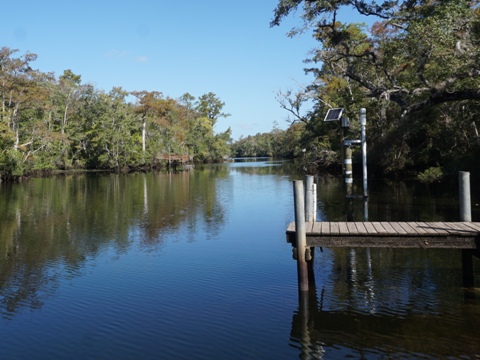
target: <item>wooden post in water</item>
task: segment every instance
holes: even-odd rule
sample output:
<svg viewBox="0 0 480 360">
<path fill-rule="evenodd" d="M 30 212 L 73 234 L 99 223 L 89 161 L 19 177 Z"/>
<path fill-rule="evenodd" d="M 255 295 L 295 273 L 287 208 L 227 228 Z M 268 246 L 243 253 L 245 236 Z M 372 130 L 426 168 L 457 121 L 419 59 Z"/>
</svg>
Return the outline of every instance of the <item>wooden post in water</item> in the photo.
<svg viewBox="0 0 480 360">
<path fill-rule="evenodd" d="M 363 194 L 364 198 L 368 197 L 368 192 L 367 169 L 367 155 L 366 132 L 366 109 L 361 107 L 360 112 L 361 137 L 362 156 L 363 176 Z"/>
<path fill-rule="evenodd" d="M 294 195 L 295 217 L 296 240 L 297 256 L 297 264 L 298 286 L 299 292 L 308 291 L 309 288 L 308 283 L 308 268 L 305 256 L 306 250 L 306 237 L 305 214 L 304 183 L 300 180 L 294 180 Z"/>
<path fill-rule="evenodd" d="M 316 185 L 314 182 L 314 175 L 307 175 L 305 178 L 305 214 L 306 222 L 316 222 Z M 307 262 L 309 281 L 310 282 L 314 281 L 314 266 L 315 247 L 306 247 L 305 253 L 305 257 Z"/>
<path fill-rule="evenodd" d="M 314 204 L 315 202 L 313 197 L 314 193 L 314 176 L 308 174 L 305 178 L 305 205 L 306 203 L 305 212 L 306 222 L 314 222 L 315 218 L 314 209 Z"/>
<path fill-rule="evenodd" d="M 471 222 L 471 209 L 470 186 L 470 172 L 459 172 L 459 193 L 460 215 L 460 221 L 467 222 Z M 473 287 L 474 285 L 473 251 L 462 248 L 461 252 L 463 282 L 464 287 Z"/>
<path fill-rule="evenodd" d="M 466 222 L 471 222 L 471 208 L 470 185 L 470 172 L 459 172 L 459 194 L 460 200 L 459 198 L 460 208 L 460 220 Z"/>
</svg>

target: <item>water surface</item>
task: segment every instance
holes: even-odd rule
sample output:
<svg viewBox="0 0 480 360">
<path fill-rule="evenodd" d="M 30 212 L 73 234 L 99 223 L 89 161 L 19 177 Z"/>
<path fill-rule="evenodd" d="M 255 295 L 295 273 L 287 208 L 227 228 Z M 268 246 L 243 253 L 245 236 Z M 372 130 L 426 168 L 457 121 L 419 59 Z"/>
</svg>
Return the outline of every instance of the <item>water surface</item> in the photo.
<svg viewBox="0 0 480 360">
<path fill-rule="evenodd" d="M 315 267 L 316 286 L 308 299 L 298 299 L 295 267 L 290 246 L 285 241 L 285 228 L 293 218 L 293 180 L 303 176 L 294 174 L 289 163 L 262 160 L 254 162 L 245 161 L 197 168 L 190 172 L 123 175 L 80 175 L 31 180 L 20 184 L 0 183 L 0 359 L 200 359 L 475 358 L 480 358 L 480 294 L 462 289 L 460 255 L 456 250 L 326 249 L 316 252 Z M 457 214 L 456 190 L 451 187 L 372 183 L 368 208 L 369 220 L 455 221 Z M 353 209 L 354 220 L 364 220 L 364 203 L 356 200 L 349 206 L 345 201 L 341 179 L 318 178 L 318 219 L 323 220 L 346 220 L 346 209 Z M 480 283 L 480 263 L 475 259 L 476 283 Z M 473 220 L 478 221 L 478 210 L 474 209 Z"/>
</svg>

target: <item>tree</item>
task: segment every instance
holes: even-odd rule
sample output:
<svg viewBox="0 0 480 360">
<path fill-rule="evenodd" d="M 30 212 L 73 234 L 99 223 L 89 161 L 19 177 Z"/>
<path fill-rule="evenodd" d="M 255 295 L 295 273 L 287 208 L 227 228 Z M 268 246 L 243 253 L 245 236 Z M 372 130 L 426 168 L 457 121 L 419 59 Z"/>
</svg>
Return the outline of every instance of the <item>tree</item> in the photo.
<svg viewBox="0 0 480 360">
<path fill-rule="evenodd" d="M 480 72 L 476 65 L 479 58 L 478 46 L 480 41 L 480 21 L 477 0 L 423 0 L 371 2 L 352 0 L 307 1 L 292 0 L 281 1 L 277 8 L 271 25 L 278 25 L 282 19 L 303 3 L 303 20 L 315 26 L 315 36 L 322 46 L 316 53 L 313 60 L 332 66 L 339 61 L 344 64 L 339 74 L 358 83 L 365 92 L 365 96 L 379 99 L 384 98 L 393 101 L 407 114 L 446 102 L 465 100 L 480 100 L 479 84 Z M 376 16 L 381 21 L 372 28 L 372 38 L 352 36 L 352 27 L 341 23 L 337 18 L 339 7 L 350 5 L 361 14 Z"/>
<path fill-rule="evenodd" d="M 0 176 L 7 177 L 12 175 L 19 176 L 23 175 L 33 155 L 47 146 L 49 138 L 46 133 L 46 124 L 43 120 L 48 108 L 47 102 L 49 91 L 46 84 L 54 79 L 52 74 L 47 74 L 31 68 L 30 63 L 36 60 L 37 56 L 31 52 L 19 57 L 13 57 L 18 50 L 12 50 L 5 47 L 0 50 L 0 76 L 2 109 L 0 121 L 2 130 L 0 136 L 4 139 L 0 141 L 3 147 L 0 162 L 2 168 Z"/>
<path fill-rule="evenodd" d="M 199 97 L 195 103 L 195 108 L 196 118 L 191 122 L 190 130 L 188 136 L 188 145 L 194 150 L 196 162 L 206 162 L 219 161 L 225 156 L 229 155 L 229 151 L 225 145 L 230 141 L 231 130 L 229 129 L 224 133 L 217 135 L 214 134 L 214 127 L 218 119 L 222 117 L 227 117 L 230 115 L 222 112 L 225 103 L 220 100 L 216 94 L 210 92 Z"/>
<path fill-rule="evenodd" d="M 202 161 L 220 160 L 229 153 L 231 130 L 215 135 L 213 126 L 219 117 L 229 116 L 222 111 L 224 104 L 214 93 L 205 94 L 197 100 L 187 92 L 178 101 L 157 91 L 138 91 L 130 93 L 138 99 L 135 106 L 126 101 L 128 94 L 120 87 L 114 87 L 108 94 L 92 85 L 81 83 L 81 76 L 68 69 L 57 79 L 53 73 L 44 73 L 31 67 L 37 55 L 29 53 L 17 55 L 18 51 L 3 47 L 0 52 L 0 179 L 11 179 L 30 174 L 58 169 L 82 168 L 115 170 L 119 171 L 160 166 L 166 154 L 192 154 Z"/>
<path fill-rule="evenodd" d="M 72 105 L 78 97 L 78 89 L 81 83 L 81 76 L 75 74 L 69 69 L 64 70 L 64 74 L 59 78 L 59 88 L 60 92 L 61 100 L 63 104 L 63 114 L 61 122 L 61 134 L 65 133 L 65 129 L 67 125 L 68 112 Z"/>
<path fill-rule="evenodd" d="M 147 122 L 147 116 L 155 118 L 157 117 L 159 108 L 159 100 L 161 100 L 163 95 L 162 93 L 157 91 L 153 91 L 149 92 L 144 90 L 145 91 L 135 91 L 130 94 L 134 95 L 137 99 L 137 104 L 135 109 L 136 113 L 141 115 L 142 123 L 142 149 L 143 155 L 145 158 L 146 148 Z"/>
<path fill-rule="evenodd" d="M 88 138 L 94 153 L 91 159 L 95 161 L 95 167 L 109 169 L 113 168 L 119 170 L 133 168 L 140 163 L 139 154 L 140 152 L 135 141 L 134 135 L 136 131 L 135 116 L 130 106 L 125 100 L 129 93 L 119 87 L 115 87 L 107 94 L 103 93 L 99 94 L 98 100 L 101 111 L 98 115 L 97 119 L 88 132 Z"/>
<path fill-rule="evenodd" d="M 375 161 L 386 169 L 397 171 L 411 165 L 434 162 L 433 155 L 439 161 L 447 153 L 442 144 L 433 146 L 438 149 L 436 156 L 432 152 L 425 158 L 418 147 L 419 134 L 426 134 L 426 124 L 442 125 L 441 119 L 455 120 L 462 130 L 458 134 L 466 130 L 464 118 L 451 110 L 458 108 L 476 109 L 480 97 L 480 72 L 478 68 L 480 37 L 480 14 L 478 0 L 400 0 L 378 1 L 354 0 L 325 0 L 319 1 L 281 0 L 276 8 L 271 25 L 276 26 L 293 11 L 302 9 L 303 26 L 291 30 L 290 35 L 298 34 L 309 26 L 314 28 L 314 36 L 320 44 L 308 61 L 312 66 L 305 70 L 315 75 L 315 81 L 309 88 L 317 102 L 317 112 L 325 113 L 326 105 L 346 107 L 352 119 L 360 107 L 368 107 L 375 121 L 369 128 L 372 150 L 386 158 L 383 163 Z M 351 7 L 360 14 L 373 17 L 378 20 L 368 32 L 364 25 L 340 22 L 339 11 L 342 7 Z M 447 127 L 444 121 L 444 126 L 429 127 L 427 143 L 432 142 Z M 473 144 L 477 142 L 474 133 L 470 130 L 467 142 Z M 448 151 L 451 160 L 455 152 Z M 434 133 L 431 128 L 438 128 Z"/>
<path fill-rule="evenodd" d="M 217 120 L 222 117 L 227 117 L 231 115 L 222 112 L 225 103 L 220 100 L 217 95 L 212 92 L 208 93 L 203 95 L 198 98 L 196 106 L 196 109 L 200 116 L 208 118 L 212 122 L 212 126 L 214 126 Z"/>
</svg>

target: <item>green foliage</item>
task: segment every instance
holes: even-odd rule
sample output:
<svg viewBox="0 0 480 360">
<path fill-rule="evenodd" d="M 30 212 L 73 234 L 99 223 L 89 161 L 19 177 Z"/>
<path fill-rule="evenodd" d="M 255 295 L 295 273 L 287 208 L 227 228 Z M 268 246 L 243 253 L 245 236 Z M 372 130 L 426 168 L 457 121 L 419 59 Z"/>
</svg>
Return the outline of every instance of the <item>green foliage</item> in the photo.
<svg viewBox="0 0 480 360">
<path fill-rule="evenodd" d="M 420 182 L 425 183 L 431 183 L 439 181 L 443 176 L 444 175 L 442 169 L 439 167 L 431 167 L 422 172 L 417 175 L 417 178 Z"/>
<path fill-rule="evenodd" d="M 252 136 L 243 137 L 231 144 L 230 148 L 232 157 L 265 157 L 288 158 L 292 158 L 297 155 L 302 154 L 300 137 L 301 137 L 304 126 L 304 124 L 296 123 L 287 130 L 280 130 L 275 125 L 271 132 L 265 133 L 258 133 Z"/>
<path fill-rule="evenodd" d="M 480 96 L 480 73 L 477 68 L 480 57 L 480 13 L 477 1 L 460 0 L 406 1 L 326 0 L 322 1 L 283 0 L 278 2 L 271 25 L 277 25 L 287 16 L 296 11 L 300 13 L 304 25 L 292 30 L 291 35 L 299 34 L 309 27 L 313 27 L 313 35 L 319 45 L 307 63 L 311 66 L 306 70 L 316 78 L 301 96 L 314 100 L 313 109 L 306 115 L 297 119 L 305 125 L 300 140 L 302 148 L 330 144 L 330 150 L 340 151 L 340 133 L 338 127 L 323 123 L 322 119 L 329 108 L 344 107 L 353 127 L 347 137 L 358 138 L 358 116 L 360 108 L 366 108 L 370 171 L 388 175 L 410 174 L 437 164 L 444 166 L 478 150 L 479 139 L 477 127 Z M 362 24 L 342 22 L 339 10 L 349 7 L 361 14 L 375 17 L 379 20 L 369 30 Z M 476 166 L 472 163 L 466 167 Z"/>
<path fill-rule="evenodd" d="M 201 161 L 220 161 L 229 155 L 230 129 L 220 134 L 215 134 L 214 126 L 218 118 L 229 116 L 223 112 L 224 103 L 212 91 L 196 99 L 187 93 L 177 100 L 167 97 L 157 91 L 137 91 L 130 93 L 117 86 L 107 93 L 96 88 L 92 84 L 81 84 L 81 76 L 68 69 L 56 80 L 52 75 L 33 70 L 30 64 L 37 56 L 29 53 L 15 58 L 17 51 L 2 47 L 0 51 L 0 180 L 58 169 L 77 169 L 82 168 L 124 171 L 153 168 L 164 165 L 168 154 L 189 154 L 189 158 Z M 138 99 L 133 105 L 127 100 L 130 94 Z"/>
</svg>

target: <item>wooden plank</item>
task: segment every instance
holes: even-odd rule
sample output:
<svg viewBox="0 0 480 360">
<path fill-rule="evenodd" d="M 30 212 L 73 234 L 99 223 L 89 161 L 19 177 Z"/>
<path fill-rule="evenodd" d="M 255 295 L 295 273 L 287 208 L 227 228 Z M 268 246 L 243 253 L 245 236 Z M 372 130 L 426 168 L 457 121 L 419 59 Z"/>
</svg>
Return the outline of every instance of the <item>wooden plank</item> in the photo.
<svg viewBox="0 0 480 360">
<path fill-rule="evenodd" d="M 378 235 L 384 235 L 388 234 L 388 232 L 384 227 L 381 222 L 372 222 L 372 224 L 376 231 Z"/>
<path fill-rule="evenodd" d="M 363 222 L 354 222 L 355 225 L 357 229 L 358 234 L 361 235 L 367 235 L 368 233 L 367 228 L 366 230 L 365 223 Z"/>
<path fill-rule="evenodd" d="M 462 222 L 388 222 L 322 222 L 318 223 L 310 222 L 306 224 L 308 242 L 313 243 L 309 246 L 362 247 L 368 246 L 377 247 L 387 247 L 406 248 L 410 247 L 437 248 L 451 248 L 474 249 L 480 252 L 480 223 Z M 288 242 L 291 242 L 295 247 L 295 222 L 288 223 L 286 234 Z"/>
<path fill-rule="evenodd" d="M 306 222 L 305 225 L 305 230 L 306 234 L 312 233 L 312 229 L 314 224 L 314 222 Z"/>
<path fill-rule="evenodd" d="M 339 235 L 339 227 L 338 222 L 331 222 L 330 225 L 330 234 L 333 235 Z"/>
<path fill-rule="evenodd" d="M 398 235 L 406 235 L 407 233 L 403 228 L 398 222 L 389 222 L 389 223 L 392 227 L 396 231 Z"/>
<path fill-rule="evenodd" d="M 480 223 L 478 222 L 462 222 L 462 224 L 471 228 L 478 231 L 480 234 Z"/>
<path fill-rule="evenodd" d="M 452 223 L 452 226 L 468 234 L 468 233 L 473 234 L 477 233 L 478 235 L 478 231 L 474 230 L 473 228 L 466 225 L 468 223 L 462 222 L 455 222 L 457 223 Z"/>
<path fill-rule="evenodd" d="M 476 232 L 472 230 L 464 227 L 461 223 L 443 223 L 444 226 L 451 235 L 471 235 L 475 233 Z"/>
<path fill-rule="evenodd" d="M 418 236 L 419 233 L 416 230 L 409 222 L 399 222 L 398 224 L 403 227 L 404 230 L 409 234 L 416 236 Z"/>
<path fill-rule="evenodd" d="M 364 224 L 368 234 L 371 235 L 378 235 L 378 234 L 371 222 L 365 222 Z"/>
<path fill-rule="evenodd" d="M 347 228 L 347 223 L 343 222 L 339 222 L 338 225 L 339 225 L 339 229 L 340 235 L 348 235 L 349 233 L 348 226 Z"/>
<path fill-rule="evenodd" d="M 330 235 L 331 231 L 330 233 L 330 223 L 328 222 L 322 222 L 321 225 L 321 234 L 324 235 L 324 234 L 326 235 Z"/>
<path fill-rule="evenodd" d="M 296 223 L 293 222 L 289 223 L 289 224 L 286 231 L 287 231 L 287 233 L 291 232 L 295 232 L 295 224 Z"/>
<path fill-rule="evenodd" d="M 359 232 L 358 231 L 356 226 L 354 222 L 347 222 L 346 224 L 350 235 L 358 235 Z"/>
<path fill-rule="evenodd" d="M 421 236 L 428 235 L 430 232 L 429 227 L 425 225 L 425 223 L 418 222 L 414 222 L 409 224 L 416 229 L 415 230 L 419 236 Z"/>
<path fill-rule="evenodd" d="M 382 222 L 382 225 L 389 234 L 397 234 L 397 231 L 393 228 L 389 222 Z"/>
<path fill-rule="evenodd" d="M 312 228 L 312 233 L 315 234 L 321 235 L 322 234 L 321 230 L 321 226 L 322 222 L 315 222 Z"/>
<path fill-rule="evenodd" d="M 422 229 L 428 234 L 435 235 L 439 234 L 439 232 L 433 228 L 431 227 L 429 223 L 421 222 L 417 222 L 418 226 Z"/>
<path fill-rule="evenodd" d="M 430 222 L 429 225 L 439 233 L 444 235 L 448 235 L 449 234 L 448 229 L 448 225 L 447 227 L 441 222 Z"/>
</svg>

